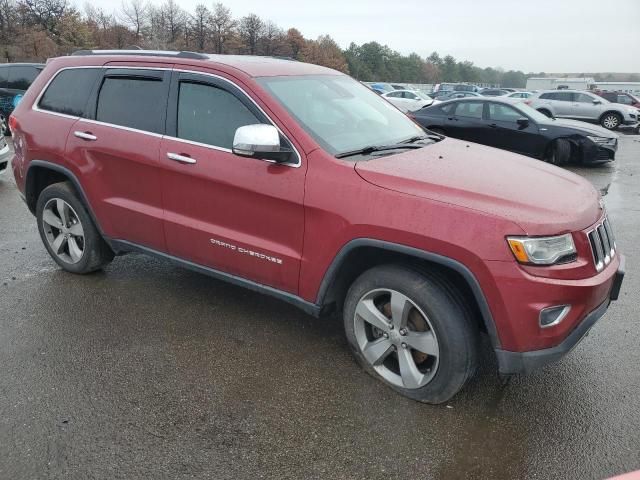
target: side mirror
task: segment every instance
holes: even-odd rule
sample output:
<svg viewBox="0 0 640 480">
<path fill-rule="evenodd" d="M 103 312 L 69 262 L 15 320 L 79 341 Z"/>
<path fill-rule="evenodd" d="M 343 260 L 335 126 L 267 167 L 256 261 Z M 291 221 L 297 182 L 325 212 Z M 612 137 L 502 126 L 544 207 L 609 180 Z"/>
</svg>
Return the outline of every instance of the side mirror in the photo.
<svg viewBox="0 0 640 480">
<path fill-rule="evenodd" d="M 601 101 L 597 99 L 593 99 L 593 104 L 599 104 L 603 103 Z"/>
<path fill-rule="evenodd" d="M 271 160 L 280 163 L 289 161 L 293 152 L 289 149 L 280 147 L 280 136 L 278 131 L 273 125 L 261 124 L 254 124 L 240 127 L 236 130 L 233 143 L 233 153 L 240 156 Z"/>
<path fill-rule="evenodd" d="M 516 122 L 520 128 L 521 129 L 527 128 L 529 125 L 529 119 L 525 118 L 518 118 Z"/>
</svg>

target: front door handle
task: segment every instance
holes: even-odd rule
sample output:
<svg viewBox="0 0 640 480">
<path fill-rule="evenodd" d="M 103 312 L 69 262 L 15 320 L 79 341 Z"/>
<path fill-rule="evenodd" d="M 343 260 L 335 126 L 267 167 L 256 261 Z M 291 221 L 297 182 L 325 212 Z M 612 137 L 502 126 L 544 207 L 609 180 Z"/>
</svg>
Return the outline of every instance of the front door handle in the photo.
<svg viewBox="0 0 640 480">
<path fill-rule="evenodd" d="M 167 153 L 167 157 L 171 160 L 187 164 L 193 164 L 197 163 L 197 160 L 187 155 L 172 153 Z"/>
<path fill-rule="evenodd" d="M 75 131 L 74 134 L 75 136 L 84 140 L 91 141 L 96 141 L 97 137 L 89 132 Z"/>
</svg>

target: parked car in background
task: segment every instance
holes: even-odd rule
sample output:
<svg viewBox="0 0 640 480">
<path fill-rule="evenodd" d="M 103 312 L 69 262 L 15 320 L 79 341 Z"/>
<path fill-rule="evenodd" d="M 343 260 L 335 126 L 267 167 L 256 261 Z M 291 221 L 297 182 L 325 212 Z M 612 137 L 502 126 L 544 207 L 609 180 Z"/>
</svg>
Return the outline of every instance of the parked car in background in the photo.
<svg viewBox="0 0 640 480">
<path fill-rule="evenodd" d="M 438 98 L 439 101 L 444 101 L 454 99 L 472 97 L 482 97 L 482 95 L 478 93 L 469 91 L 455 91 L 439 97 Z"/>
<path fill-rule="evenodd" d="M 632 106 L 636 108 L 640 108 L 640 98 L 635 95 L 625 92 L 594 91 L 595 94 L 604 98 L 610 102 Z"/>
<path fill-rule="evenodd" d="M 10 156 L 10 150 L 4 135 L 0 135 L 0 174 L 4 173 L 7 169 Z"/>
<path fill-rule="evenodd" d="M 534 95 L 533 94 L 532 92 L 521 91 L 518 91 L 510 93 L 505 97 L 510 98 L 514 98 L 525 99 L 529 98 Z"/>
<path fill-rule="evenodd" d="M 265 57 L 210 55 L 190 52 L 86 51 L 51 60 L 10 119 L 16 146 L 11 164 L 17 187 L 34 217 L 45 249 L 62 269 L 79 275 L 99 270 L 120 254 L 137 251 L 281 299 L 319 317 L 341 312 L 347 345 L 364 370 L 400 394 L 421 402 L 444 403 L 457 393 L 474 374 L 484 357 L 479 336 L 486 334 L 501 374 L 532 372 L 569 352 L 618 298 L 624 275 L 624 259 L 617 248 L 599 192 L 585 178 L 502 151 L 429 134 L 404 114 L 348 76 L 326 67 Z M 253 322 L 237 324 L 243 335 L 260 335 Z M 60 277 L 55 286 L 59 299 L 67 295 L 69 282 Z M 295 368 L 296 354 L 289 348 L 281 357 L 291 354 L 288 368 Z M 118 281 L 107 272 L 99 282 Z M 372 402 L 369 386 L 362 396 Z"/>
<path fill-rule="evenodd" d="M 511 92 L 507 91 L 509 90 L 500 89 L 496 89 L 488 88 L 489 89 L 484 89 L 480 92 L 482 96 L 502 96 L 506 95 Z"/>
<path fill-rule="evenodd" d="M 370 88 L 380 94 L 382 94 L 396 90 L 389 84 L 385 83 L 372 83 L 374 84 L 369 84 L 369 88 Z"/>
<path fill-rule="evenodd" d="M 0 116 L 1 114 L 0 123 L 4 123 L 6 131 L 7 120 L 14 109 L 18 100 L 25 92 L 43 69 L 45 65 L 36 63 L 15 63 L 13 64 L 0 64 Z"/>
<path fill-rule="evenodd" d="M 597 126 L 571 120 L 552 119 L 523 103 L 504 98 L 479 98 L 448 101 L 413 113 L 410 116 L 423 127 L 434 132 L 457 138 L 511 151 L 559 165 L 572 161 L 588 164 L 600 163 L 614 160 L 618 144 L 618 138 L 616 134 Z"/>
<path fill-rule="evenodd" d="M 397 90 L 385 93 L 381 96 L 405 113 L 414 111 L 430 105 L 434 103 L 434 99 L 427 95 L 421 92 L 412 90 Z"/>
<path fill-rule="evenodd" d="M 530 106 L 549 117 L 567 118 L 597 123 L 609 130 L 613 130 L 622 125 L 634 125 L 638 123 L 640 113 L 637 108 L 617 103 L 613 103 L 593 93 L 585 91 L 561 90 L 539 92 L 526 101 Z"/>
</svg>

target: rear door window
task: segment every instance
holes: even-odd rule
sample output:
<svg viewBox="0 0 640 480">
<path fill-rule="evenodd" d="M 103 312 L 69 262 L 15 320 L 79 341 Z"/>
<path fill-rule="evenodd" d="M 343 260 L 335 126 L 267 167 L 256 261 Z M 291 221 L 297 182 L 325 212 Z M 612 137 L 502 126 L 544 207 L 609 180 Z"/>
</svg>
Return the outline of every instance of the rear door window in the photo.
<svg viewBox="0 0 640 480">
<path fill-rule="evenodd" d="M 28 88 L 41 71 L 34 66 L 12 66 L 9 70 L 8 88 L 18 90 L 27 90 Z"/>
<path fill-rule="evenodd" d="M 47 88 L 39 103 L 38 107 L 43 110 L 79 117 L 85 116 L 87 102 L 101 70 L 96 68 L 83 68 L 81 69 L 70 69 L 61 71 L 53 80 Z"/>
<path fill-rule="evenodd" d="M 525 116 L 512 107 L 508 105 L 501 104 L 495 103 L 490 103 L 489 106 L 489 117 L 491 120 L 503 122 L 510 122 L 515 123 L 519 119 Z"/>
<path fill-rule="evenodd" d="M 582 93 L 574 93 L 574 102 L 583 103 L 592 103 L 595 99 L 589 95 Z"/>
<path fill-rule="evenodd" d="M 161 134 L 164 130 L 164 119 L 166 114 L 167 92 L 167 80 L 163 80 L 163 72 L 158 72 L 157 76 L 150 74 L 141 74 L 121 72 L 116 74 L 106 74 L 99 92 L 96 111 L 96 120 L 111 124 Z"/>
<path fill-rule="evenodd" d="M 460 103 L 459 102 L 455 111 L 455 115 L 459 117 L 471 118 L 478 119 L 482 119 L 483 113 L 484 103 L 480 102 L 471 102 L 465 101 Z"/>
</svg>

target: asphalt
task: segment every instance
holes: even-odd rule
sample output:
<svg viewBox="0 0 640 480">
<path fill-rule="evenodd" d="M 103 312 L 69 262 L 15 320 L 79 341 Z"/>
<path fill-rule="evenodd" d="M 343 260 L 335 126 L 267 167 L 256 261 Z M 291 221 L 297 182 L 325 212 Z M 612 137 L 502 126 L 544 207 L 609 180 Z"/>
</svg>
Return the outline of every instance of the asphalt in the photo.
<svg viewBox="0 0 640 480">
<path fill-rule="evenodd" d="M 603 191 L 621 250 L 627 257 L 627 274 L 620 299 L 584 340 L 563 362 L 503 384 L 495 375 L 495 363 L 487 351 L 478 376 L 447 405 L 429 406 L 405 399 L 362 372 L 349 355 L 339 319 L 316 320 L 289 305 L 141 255 L 120 256 L 103 272 L 84 277 L 63 273 L 48 256 L 40 240 L 34 220 L 17 193 L 11 174 L 0 177 L 0 480 L 37 479 L 336 479 L 446 479 L 467 478 L 600 479 L 640 468 L 640 336 L 638 305 L 640 254 L 640 135 L 623 136 L 616 164 L 593 168 L 571 167 Z"/>
</svg>

